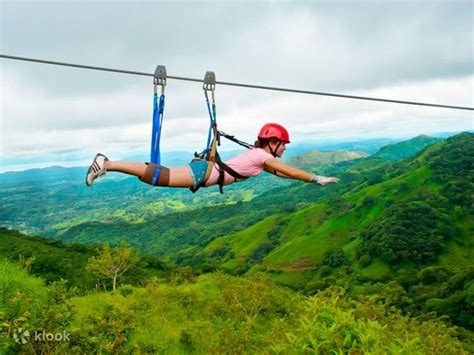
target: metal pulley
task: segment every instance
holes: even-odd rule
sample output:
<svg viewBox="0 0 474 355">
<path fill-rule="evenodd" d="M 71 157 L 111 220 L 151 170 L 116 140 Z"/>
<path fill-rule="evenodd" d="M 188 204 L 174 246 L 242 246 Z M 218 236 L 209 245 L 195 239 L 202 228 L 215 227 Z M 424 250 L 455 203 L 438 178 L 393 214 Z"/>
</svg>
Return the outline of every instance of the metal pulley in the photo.
<svg viewBox="0 0 474 355">
<path fill-rule="evenodd" d="M 161 87 L 161 94 L 164 94 L 164 89 L 165 91 L 167 73 L 166 71 L 166 67 L 162 65 L 158 65 L 155 70 L 154 77 L 154 89 L 155 95 L 157 92 L 157 86 L 160 85 Z"/>
</svg>

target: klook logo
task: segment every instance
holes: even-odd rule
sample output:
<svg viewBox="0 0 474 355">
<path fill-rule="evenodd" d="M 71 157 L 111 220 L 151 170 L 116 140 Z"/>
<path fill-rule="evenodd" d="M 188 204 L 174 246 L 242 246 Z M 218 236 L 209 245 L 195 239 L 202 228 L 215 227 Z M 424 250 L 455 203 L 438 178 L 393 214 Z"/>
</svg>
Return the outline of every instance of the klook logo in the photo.
<svg viewBox="0 0 474 355">
<path fill-rule="evenodd" d="M 27 330 L 24 331 L 22 328 L 18 328 L 13 334 L 13 338 L 16 343 L 21 344 L 25 344 L 29 341 L 40 342 L 48 342 L 57 341 L 55 342 L 65 341 L 70 342 L 70 337 L 69 339 L 70 334 L 65 331 L 61 332 L 51 333 L 53 332 L 47 332 L 44 330 L 40 331 L 36 330 L 34 333 L 34 337 L 31 339 L 31 333 Z"/>
<path fill-rule="evenodd" d="M 71 335 L 65 331 L 61 333 L 47 333 L 47 332 L 43 330 L 44 331 L 35 331 L 34 341 L 44 341 L 42 342 L 49 341 L 47 342 L 54 341 L 70 341 L 69 335 Z"/>
<path fill-rule="evenodd" d="M 23 329 L 22 328 L 18 328 L 13 334 L 13 338 L 16 343 L 21 344 L 26 344 L 28 341 L 30 337 L 30 334 L 28 330 L 23 331 Z"/>
</svg>

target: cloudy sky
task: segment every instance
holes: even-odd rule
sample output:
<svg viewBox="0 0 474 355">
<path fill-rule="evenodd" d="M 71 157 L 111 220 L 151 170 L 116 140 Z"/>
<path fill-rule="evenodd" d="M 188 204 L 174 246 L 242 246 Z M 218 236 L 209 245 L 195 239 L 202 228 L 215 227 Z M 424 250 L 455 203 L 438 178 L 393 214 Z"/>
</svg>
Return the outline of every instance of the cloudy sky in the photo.
<svg viewBox="0 0 474 355">
<path fill-rule="evenodd" d="M 30 2 L 1 0 L 0 4 L 1 54 L 20 56 L 152 73 L 158 63 L 166 66 L 169 75 L 202 78 L 207 70 L 216 71 L 217 80 L 328 92 L 474 107 L 473 1 L 283 1 L 264 2 L 132 1 Z M 0 59 L 1 87 L 1 156 L 3 168 L 34 161 L 89 160 L 98 150 L 114 158 L 146 152 L 150 141 L 152 102 L 152 78 L 70 68 Z M 351 100 L 222 86 L 216 89 L 219 128 L 252 143 L 260 126 L 270 120 L 288 126 L 293 142 L 341 141 L 371 138 L 408 138 L 417 135 L 473 129 L 473 112 Z M 208 118 L 201 84 L 168 80 L 162 150 L 202 150 L 207 136 Z"/>
</svg>

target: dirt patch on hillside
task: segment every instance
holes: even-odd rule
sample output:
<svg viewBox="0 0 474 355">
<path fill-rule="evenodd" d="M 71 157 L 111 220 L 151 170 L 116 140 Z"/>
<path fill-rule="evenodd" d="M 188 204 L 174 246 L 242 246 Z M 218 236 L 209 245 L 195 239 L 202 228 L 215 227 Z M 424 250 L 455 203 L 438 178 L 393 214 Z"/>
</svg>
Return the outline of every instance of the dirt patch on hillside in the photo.
<svg viewBox="0 0 474 355">
<path fill-rule="evenodd" d="M 292 271 L 301 270 L 314 269 L 315 267 L 313 263 L 312 258 L 307 256 L 303 256 L 297 261 L 291 264 L 287 263 L 269 265 L 268 264 L 269 268 L 277 269 L 283 271 Z"/>
</svg>

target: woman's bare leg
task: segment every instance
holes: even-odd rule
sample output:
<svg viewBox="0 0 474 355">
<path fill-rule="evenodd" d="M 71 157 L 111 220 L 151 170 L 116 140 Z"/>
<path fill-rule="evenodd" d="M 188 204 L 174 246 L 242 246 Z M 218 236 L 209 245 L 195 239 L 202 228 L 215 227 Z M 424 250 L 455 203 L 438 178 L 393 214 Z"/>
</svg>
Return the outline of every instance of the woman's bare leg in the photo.
<svg viewBox="0 0 474 355">
<path fill-rule="evenodd" d="M 124 162 L 110 161 L 110 160 L 106 162 L 105 167 L 107 171 L 121 172 L 127 174 L 136 176 L 140 178 L 144 177 L 148 165 L 142 163 L 132 162 Z M 184 166 L 182 167 L 174 167 L 170 168 L 170 174 L 169 187 L 189 187 L 193 186 L 194 182 L 188 167 Z"/>
<path fill-rule="evenodd" d="M 106 171 L 110 171 L 119 172 L 127 174 L 136 176 L 140 178 L 143 178 L 148 165 L 142 163 L 130 162 L 124 162 L 110 161 L 110 160 L 106 162 L 105 167 Z"/>
<path fill-rule="evenodd" d="M 175 167 L 169 168 L 170 170 L 170 174 L 169 187 L 181 187 L 188 188 L 194 186 L 194 181 L 192 176 L 187 166 L 182 166 L 184 167 Z"/>
</svg>

